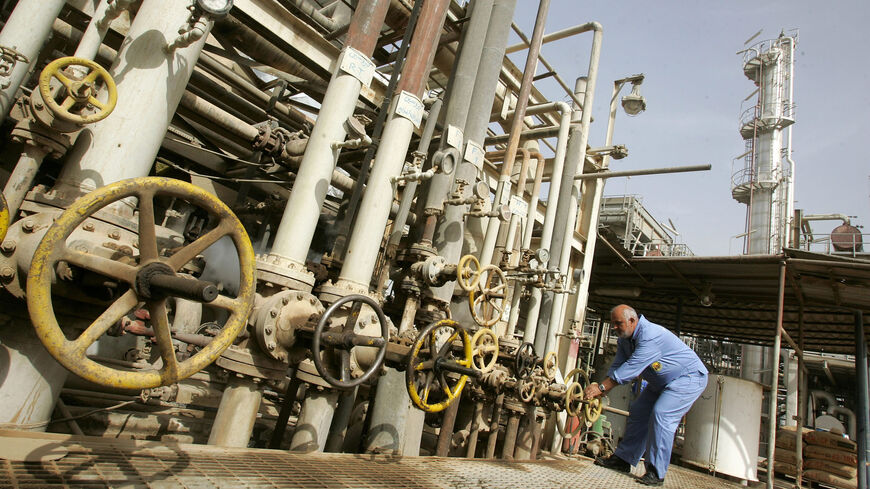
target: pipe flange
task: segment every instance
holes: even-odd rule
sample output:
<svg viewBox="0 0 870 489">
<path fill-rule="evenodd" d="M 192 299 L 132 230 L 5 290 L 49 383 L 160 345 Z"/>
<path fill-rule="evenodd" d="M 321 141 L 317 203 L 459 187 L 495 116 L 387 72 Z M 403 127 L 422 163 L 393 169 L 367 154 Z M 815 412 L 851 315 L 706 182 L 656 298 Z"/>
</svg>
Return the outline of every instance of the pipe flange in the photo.
<svg viewBox="0 0 870 489">
<path fill-rule="evenodd" d="M 283 362 L 272 359 L 264 355 L 255 353 L 248 348 L 233 345 L 226 349 L 217 360 L 215 364 L 220 367 L 233 372 L 253 378 L 276 380 L 282 380 L 286 377 L 287 369 L 287 364 Z"/>
<path fill-rule="evenodd" d="M 358 294 L 368 296 L 379 303 L 383 303 L 383 298 L 379 295 L 369 291 L 367 286 L 346 280 L 340 280 L 334 284 L 330 281 L 323 284 L 317 290 L 318 295 L 322 301 L 327 304 L 331 304 L 345 296 Z"/>
<path fill-rule="evenodd" d="M 257 256 L 256 262 L 257 272 L 257 279 L 268 287 L 269 285 L 307 292 L 311 292 L 315 282 L 315 276 L 302 265 L 292 260 L 286 259 L 277 255 L 269 254 Z"/>
<path fill-rule="evenodd" d="M 334 388 L 318 374 L 316 367 L 311 359 L 306 359 L 299 363 L 296 374 L 296 378 L 311 385 L 324 387 L 330 389 Z M 334 362 L 326 362 L 327 368 L 332 368 L 331 365 Z"/>
<path fill-rule="evenodd" d="M 296 342 L 296 332 L 307 323 L 316 321 L 324 312 L 324 307 L 316 297 L 309 293 L 300 291 L 286 290 L 274 295 L 265 300 L 254 312 L 252 316 L 257 343 L 265 354 L 276 360 L 283 362 L 289 361 L 291 350 Z"/>
<path fill-rule="evenodd" d="M 521 401 L 517 399 L 510 399 L 506 398 L 504 402 L 503 407 L 508 410 L 515 414 L 524 414 L 526 411 L 527 405 Z"/>
</svg>

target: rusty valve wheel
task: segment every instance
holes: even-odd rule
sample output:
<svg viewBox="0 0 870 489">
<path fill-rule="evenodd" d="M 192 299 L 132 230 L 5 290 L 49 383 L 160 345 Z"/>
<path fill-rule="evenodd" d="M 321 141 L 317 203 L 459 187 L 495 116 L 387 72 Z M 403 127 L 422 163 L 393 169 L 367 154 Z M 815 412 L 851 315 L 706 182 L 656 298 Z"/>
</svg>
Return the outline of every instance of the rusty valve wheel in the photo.
<svg viewBox="0 0 870 489">
<path fill-rule="evenodd" d="M 243 329 L 253 306 L 255 262 L 253 249 L 244 228 L 228 207 L 211 194 L 191 184 L 169 178 L 143 177 L 113 183 L 81 197 L 59 216 L 48 230 L 35 251 L 27 279 L 27 302 L 31 320 L 38 336 L 50 354 L 65 367 L 82 378 L 101 385 L 129 389 L 142 389 L 173 384 L 201 370 L 218 358 Z M 52 302 L 52 283 L 60 261 L 106 277 L 129 287 L 75 339 L 69 340 L 57 321 Z M 89 217 L 110 204 L 131 197 L 138 199 L 138 264 L 129 264 L 67 247 L 67 239 Z M 104 366 L 89 359 L 85 350 L 127 314 L 143 307 L 149 311 L 156 343 L 160 351 L 163 365 L 156 369 L 131 371 Z M 177 361 L 166 306 L 167 298 L 172 296 L 196 300 L 229 312 L 229 318 L 214 339 L 193 356 L 183 361 Z M 157 194 L 182 199 L 205 210 L 218 221 L 218 225 L 167 257 L 162 255 L 157 242 L 154 199 Z M 180 269 L 225 235 L 233 240 L 240 263 L 240 282 L 237 297 L 221 296 L 212 284 L 178 275 Z"/>
<path fill-rule="evenodd" d="M 543 373 L 546 379 L 551 381 L 555 379 L 557 371 L 557 357 L 555 351 L 551 351 L 546 354 L 542 362 L 542 367 Z"/>
<path fill-rule="evenodd" d="M 518 385 L 518 390 L 519 396 L 522 401 L 526 403 L 531 403 L 534 399 L 537 390 L 535 382 L 531 380 L 521 380 Z"/>
<path fill-rule="evenodd" d="M 76 57 L 64 57 L 53 61 L 44 68 L 39 77 L 39 92 L 44 101 L 46 106 L 56 117 L 67 122 L 83 125 L 99 121 L 109 116 L 116 106 L 118 97 L 116 84 L 109 73 L 97 63 L 89 59 Z M 52 80 L 56 80 L 65 88 L 65 98 L 58 104 L 52 91 Z M 105 102 L 97 98 L 98 90 L 97 85 L 101 82 L 106 88 L 107 98 Z M 70 66 L 86 67 L 85 75 L 79 76 L 75 70 L 65 70 Z M 98 109 L 95 113 L 78 113 L 73 111 L 83 108 L 91 108 Z"/>
<path fill-rule="evenodd" d="M 469 292 L 473 290 L 477 287 L 480 278 L 481 266 L 477 258 L 473 255 L 468 254 L 462 257 L 457 266 L 457 283 L 464 291 Z"/>
<path fill-rule="evenodd" d="M 520 345 L 515 354 L 514 361 L 515 373 L 518 379 L 525 379 L 530 375 L 535 365 L 537 358 L 535 353 L 533 344 L 529 342 L 525 342 Z"/>
<path fill-rule="evenodd" d="M 472 344 L 466 329 L 453 320 L 445 319 L 431 324 L 421 331 L 412 346 L 406 370 L 406 385 L 410 398 L 416 407 L 428 413 L 440 412 L 449 406 L 459 395 L 463 389 L 469 376 L 477 377 L 480 373 L 472 368 Z M 430 402 L 430 395 L 438 391 L 443 399 L 439 402 Z M 454 380 L 447 373 L 460 374 L 459 378 Z M 457 339 L 461 339 L 461 347 L 454 344 Z"/>
<path fill-rule="evenodd" d="M 499 348 L 497 335 L 490 328 L 480 328 L 474 335 L 471 341 L 473 349 L 472 358 L 472 365 L 478 372 L 482 374 L 490 372 L 497 364 Z"/>
<path fill-rule="evenodd" d="M 314 363 L 319 375 L 331 385 L 340 389 L 348 389 L 358 386 L 370 378 L 381 369 L 386 353 L 386 349 L 390 334 L 387 319 L 377 301 L 367 296 L 361 295 L 349 295 L 341 298 L 335 302 L 328 308 L 320 319 L 314 331 L 312 341 L 312 354 Z M 351 350 L 356 347 L 366 347 L 377 348 L 378 352 L 374 362 L 362 375 L 354 379 L 351 370 Z M 382 336 L 368 336 L 356 333 L 357 321 L 363 304 L 369 305 L 375 312 L 381 327 Z M 338 351 L 340 380 L 336 378 L 325 368 L 321 355 L 322 343 Z M 331 321 L 332 316 L 349 302 L 353 303 L 344 326 L 327 331 L 326 327 Z"/>
<path fill-rule="evenodd" d="M 503 271 L 494 265 L 487 265 L 481 269 L 477 287 L 469 290 L 469 305 L 473 318 L 480 326 L 489 327 L 497 323 L 501 318 L 504 309 L 503 305 L 507 280 Z"/>
</svg>

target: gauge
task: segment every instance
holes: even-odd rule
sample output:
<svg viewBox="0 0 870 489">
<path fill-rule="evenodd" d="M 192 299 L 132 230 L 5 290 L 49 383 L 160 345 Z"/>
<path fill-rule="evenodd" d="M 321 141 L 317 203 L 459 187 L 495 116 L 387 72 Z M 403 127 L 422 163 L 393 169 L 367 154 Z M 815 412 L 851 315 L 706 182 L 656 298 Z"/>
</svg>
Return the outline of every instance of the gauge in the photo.
<svg viewBox="0 0 870 489">
<path fill-rule="evenodd" d="M 208 14 L 215 17 L 222 17 L 227 15 L 233 7 L 233 0 L 197 0 L 197 6 L 202 10 Z"/>
</svg>

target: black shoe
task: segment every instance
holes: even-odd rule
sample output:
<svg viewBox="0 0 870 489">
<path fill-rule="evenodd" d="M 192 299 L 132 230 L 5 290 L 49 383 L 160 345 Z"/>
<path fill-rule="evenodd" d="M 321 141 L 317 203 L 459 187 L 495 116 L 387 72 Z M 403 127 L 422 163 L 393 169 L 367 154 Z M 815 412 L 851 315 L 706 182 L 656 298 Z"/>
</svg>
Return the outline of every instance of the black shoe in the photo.
<svg viewBox="0 0 870 489">
<path fill-rule="evenodd" d="M 615 455 L 611 455 L 610 457 L 606 458 L 596 458 L 593 464 L 600 466 L 613 470 L 625 473 L 630 473 L 631 469 L 631 465 L 627 462 Z"/>
<path fill-rule="evenodd" d="M 641 484 L 649 486 L 659 486 L 663 485 L 664 479 L 659 479 L 653 470 L 647 470 L 644 476 L 637 478 L 636 481 Z"/>
</svg>

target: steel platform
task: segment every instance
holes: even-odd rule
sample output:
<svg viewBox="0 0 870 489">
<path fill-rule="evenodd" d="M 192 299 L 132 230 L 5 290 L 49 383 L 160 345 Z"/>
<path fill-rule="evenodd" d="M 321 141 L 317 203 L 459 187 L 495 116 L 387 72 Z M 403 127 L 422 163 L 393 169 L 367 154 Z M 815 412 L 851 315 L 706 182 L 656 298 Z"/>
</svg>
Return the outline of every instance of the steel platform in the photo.
<svg viewBox="0 0 870 489">
<path fill-rule="evenodd" d="M 463 488 L 565 488 L 640 489 L 633 477 L 596 466 L 587 458 L 568 458 L 533 461 L 478 460 L 436 457 L 398 457 L 351 454 L 298 454 L 275 450 L 253 449 L 233 449 L 205 446 L 0 430 L 0 447 L 19 447 L 35 461 L 1 460 L 0 488 L 54 489 L 59 488 L 187 488 L 191 489 L 222 488 Z M 742 486 L 685 468 L 671 466 L 663 487 L 671 489 L 735 489 Z"/>
</svg>

